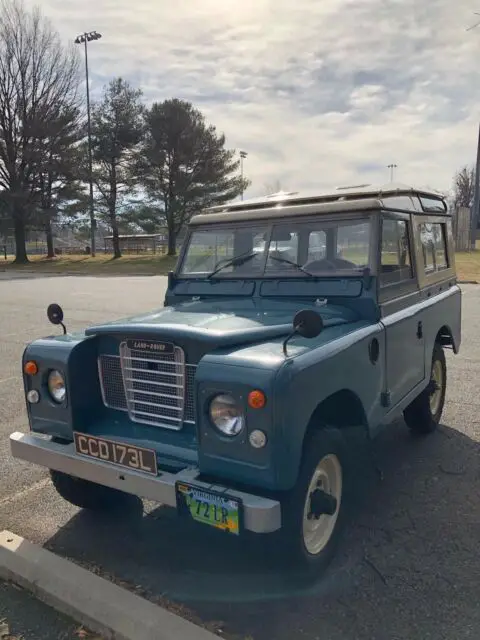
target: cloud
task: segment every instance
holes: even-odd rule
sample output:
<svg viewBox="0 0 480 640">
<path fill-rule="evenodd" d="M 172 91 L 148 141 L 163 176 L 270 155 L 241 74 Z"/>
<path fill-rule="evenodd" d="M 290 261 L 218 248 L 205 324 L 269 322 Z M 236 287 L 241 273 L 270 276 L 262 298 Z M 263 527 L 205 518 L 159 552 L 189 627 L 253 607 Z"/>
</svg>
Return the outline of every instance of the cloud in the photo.
<svg viewBox="0 0 480 640">
<path fill-rule="evenodd" d="M 388 181 L 388 163 L 397 163 L 397 180 L 448 190 L 455 170 L 475 157 L 480 97 L 480 73 L 475 65 L 480 44 L 480 29 L 466 32 L 474 17 L 470 0 L 332 0 L 180 0 L 156 3 L 145 0 L 85 0 L 80 4 L 73 0 L 43 0 L 42 7 L 66 40 L 85 30 L 98 29 L 104 37 L 90 47 L 92 89 L 94 97 L 112 76 L 121 75 L 142 88 L 147 102 L 178 96 L 192 101 L 227 138 L 227 146 L 248 151 L 244 170 L 253 183 L 248 195 L 262 194 L 265 183 L 280 180 L 284 188 L 295 190 L 322 190 L 341 184 Z"/>
</svg>

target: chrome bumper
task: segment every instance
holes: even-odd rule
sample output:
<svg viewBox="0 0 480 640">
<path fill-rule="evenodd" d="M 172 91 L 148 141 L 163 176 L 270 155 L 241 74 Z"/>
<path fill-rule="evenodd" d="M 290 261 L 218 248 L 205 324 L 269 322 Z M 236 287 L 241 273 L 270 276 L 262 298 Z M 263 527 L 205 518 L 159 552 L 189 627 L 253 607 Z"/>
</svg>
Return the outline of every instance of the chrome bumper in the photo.
<svg viewBox="0 0 480 640">
<path fill-rule="evenodd" d="M 199 469 L 189 468 L 177 473 L 160 472 L 158 476 L 149 476 L 127 468 L 121 468 L 99 460 L 82 457 L 76 454 L 73 443 L 65 445 L 56 443 L 42 437 L 15 432 L 10 436 L 11 453 L 14 457 L 102 485 L 108 486 L 139 497 L 155 501 L 176 508 L 175 482 L 180 481 L 189 482 L 204 490 L 225 491 L 233 497 L 237 497 L 242 500 L 244 511 L 244 526 L 247 530 L 257 533 L 269 533 L 281 528 L 281 511 L 280 502 L 231 489 L 220 485 L 210 484 L 198 481 Z"/>
</svg>

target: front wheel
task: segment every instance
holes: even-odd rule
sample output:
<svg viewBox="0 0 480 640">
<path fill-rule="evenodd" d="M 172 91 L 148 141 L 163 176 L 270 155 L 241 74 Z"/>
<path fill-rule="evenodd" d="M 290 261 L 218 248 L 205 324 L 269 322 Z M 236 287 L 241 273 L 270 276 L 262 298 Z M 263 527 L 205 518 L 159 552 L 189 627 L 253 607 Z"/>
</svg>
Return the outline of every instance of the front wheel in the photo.
<svg viewBox="0 0 480 640">
<path fill-rule="evenodd" d="M 293 489 L 282 497 L 282 528 L 279 533 L 281 554 L 284 561 L 307 570 L 312 569 L 318 572 L 326 568 L 333 556 L 344 524 L 346 508 L 345 499 L 345 492 L 347 476 L 346 469 L 346 444 L 340 433 L 333 429 L 321 429 L 312 433 L 306 442 L 304 455 L 298 479 Z"/>
<path fill-rule="evenodd" d="M 419 434 L 427 434 L 435 431 L 440 422 L 443 410 L 445 399 L 447 379 L 447 373 L 445 355 L 442 346 L 436 343 L 433 350 L 430 379 L 429 385 L 426 388 L 404 411 L 404 418 L 407 425 L 412 432 Z"/>
<path fill-rule="evenodd" d="M 59 495 L 68 502 L 78 507 L 94 511 L 107 511 L 115 508 L 128 499 L 127 494 L 117 490 L 82 479 L 54 470 L 50 470 L 50 475 L 54 486 Z"/>
</svg>

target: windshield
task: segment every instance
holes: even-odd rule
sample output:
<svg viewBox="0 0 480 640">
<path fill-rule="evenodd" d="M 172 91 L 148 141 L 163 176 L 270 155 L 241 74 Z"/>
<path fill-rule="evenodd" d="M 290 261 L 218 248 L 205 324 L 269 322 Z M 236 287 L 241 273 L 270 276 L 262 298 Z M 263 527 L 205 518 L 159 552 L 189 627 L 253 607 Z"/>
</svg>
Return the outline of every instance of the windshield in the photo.
<svg viewBox="0 0 480 640">
<path fill-rule="evenodd" d="M 190 236 L 185 254 L 179 272 L 182 276 L 200 277 L 204 276 L 225 277 L 245 277 L 280 276 L 305 277 L 309 275 L 353 275 L 369 266 L 369 255 L 371 223 L 369 218 L 342 221 L 320 220 L 305 222 L 292 221 L 260 225 L 253 227 L 227 226 L 205 229 L 194 229 Z"/>
</svg>

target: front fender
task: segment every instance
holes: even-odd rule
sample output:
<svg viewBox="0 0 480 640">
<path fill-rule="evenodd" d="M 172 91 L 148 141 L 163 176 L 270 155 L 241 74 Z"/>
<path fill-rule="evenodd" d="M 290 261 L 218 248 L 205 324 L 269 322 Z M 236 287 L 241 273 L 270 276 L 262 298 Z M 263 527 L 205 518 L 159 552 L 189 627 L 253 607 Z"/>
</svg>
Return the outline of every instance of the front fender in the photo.
<svg viewBox="0 0 480 640">
<path fill-rule="evenodd" d="M 275 447 L 276 439 L 274 413 L 275 409 L 273 400 L 276 369 L 258 366 L 253 361 L 248 365 L 233 355 L 215 355 L 205 355 L 197 367 L 196 377 L 197 430 L 199 445 L 198 459 L 200 471 L 206 475 L 235 481 L 241 484 L 274 489 L 276 483 L 274 469 Z M 243 407 L 246 422 L 245 429 L 238 436 L 230 437 L 221 435 L 211 422 L 209 415 L 209 405 L 213 397 L 221 393 L 232 393 Z M 252 409 L 248 404 L 248 393 L 256 389 L 263 391 L 267 399 L 266 405 L 261 409 Z M 259 450 L 249 444 L 249 434 L 256 429 L 260 429 L 267 434 L 267 446 Z"/>
<path fill-rule="evenodd" d="M 30 427 L 32 431 L 54 436 L 67 440 L 72 440 L 72 432 L 74 428 L 84 429 L 91 419 L 93 409 L 102 404 L 98 375 L 95 340 L 91 338 L 86 338 L 84 334 L 65 334 L 67 335 L 43 338 L 31 342 L 23 352 L 22 365 L 29 360 L 35 360 L 39 369 L 35 376 L 23 375 L 25 393 L 34 388 L 40 393 L 41 401 L 37 404 L 27 404 L 27 410 Z M 65 402 L 60 405 L 51 400 L 47 387 L 48 372 L 55 369 L 65 373 L 67 394 Z"/>
<path fill-rule="evenodd" d="M 310 427 L 313 414 L 320 404 L 337 392 L 346 390 L 356 395 L 362 404 L 368 428 L 378 423 L 382 417 L 381 397 L 384 379 L 385 345 L 385 334 L 381 324 L 367 325 L 363 323 L 356 323 L 347 334 L 335 338 L 287 361 L 287 365 L 279 371 L 275 386 L 275 396 L 276 414 L 279 421 L 276 430 L 276 447 L 275 470 L 276 484 L 279 489 L 287 490 L 293 487 L 297 478 L 302 457 L 303 447 L 306 431 Z M 369 353 L 369 346 L 374 337 L 378 340 L 380 349 L 378 360 L 372 364 Z"/>
</svg>

